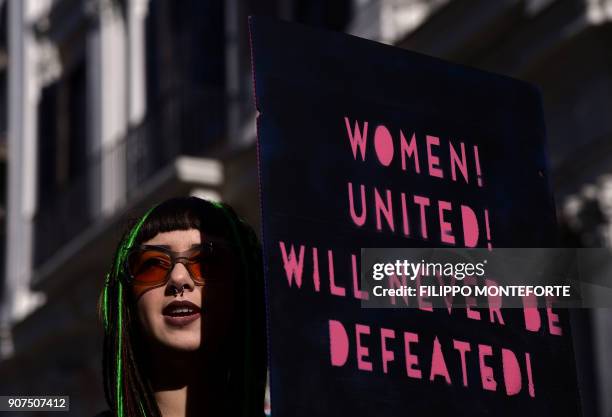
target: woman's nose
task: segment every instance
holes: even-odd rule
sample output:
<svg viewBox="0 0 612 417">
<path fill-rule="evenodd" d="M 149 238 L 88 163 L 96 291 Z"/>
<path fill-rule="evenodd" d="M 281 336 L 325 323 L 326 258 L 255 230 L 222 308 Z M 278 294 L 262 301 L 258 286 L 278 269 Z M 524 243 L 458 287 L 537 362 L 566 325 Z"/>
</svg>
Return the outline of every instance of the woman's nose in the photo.
<svg viewBox="0 0 612 417">
<path fill-rule="evenodd" d="M 189 272 L 186 267 L 186 266 L 179 262 L 177 262 L 171 270 L 169 279 L 168 284 L 177 288 L 188 288 L 193 289 L 194 284 Z"/>
</svg>

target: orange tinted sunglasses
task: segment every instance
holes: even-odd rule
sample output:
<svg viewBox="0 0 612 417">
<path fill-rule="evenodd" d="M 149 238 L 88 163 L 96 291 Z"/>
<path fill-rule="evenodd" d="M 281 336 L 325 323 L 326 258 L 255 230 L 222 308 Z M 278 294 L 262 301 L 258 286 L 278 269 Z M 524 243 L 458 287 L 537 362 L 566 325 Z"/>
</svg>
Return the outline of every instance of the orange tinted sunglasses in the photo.
<svg viewBox="0 0 612 417">
<path fill-rule="evenodd" d="M 174 252 L 164 246 L 148 245 L 140 245 L 131 250 L 128 254 L 125 265 L 128 284 L 135 284 L 149 286 L 160 286 L 166 284 L 175 265 L 179 263 L 184 265 L 196 285 L 203 285 L 212 278 L 208 267 L 226 253 L 229 246 L 225 242 L 209 241 L 182 252 Z"/>
</svg>

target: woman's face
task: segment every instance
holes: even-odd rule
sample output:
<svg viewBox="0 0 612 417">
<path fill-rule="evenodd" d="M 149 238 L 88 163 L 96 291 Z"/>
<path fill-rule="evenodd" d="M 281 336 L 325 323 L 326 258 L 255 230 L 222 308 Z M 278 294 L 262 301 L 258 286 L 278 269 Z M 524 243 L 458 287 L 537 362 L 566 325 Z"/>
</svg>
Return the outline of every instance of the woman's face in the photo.
<svg viewBox="0 0 612 417">
<path fill-rule="evenodd" d="M 234 276 L 233 263 L 224 259 L 214 258 L 203 262 L 210 262 L 215 266 L 206 268 L 206 274 L 214 275 L 216 285 L 207 285 L 206 276 L 204 286 L 195 284 L 184 264 L 177 262 L 169 273 L 169 279 L 165 285 L 144 290 L 138 287 L 133 287 L 139 321 L 146 336 L 152 341 L 173 350 L 192 351 L 199 349 L 203 343 L 204 335 L 217 340 L 207 340 L 207 344 L 218 344 L 224 335 L 231 316 L 233 297 L 232 287 Z M 201 243 L 201 233 L 196 228 L 159 233 L 150 240 L 143 242 L 144 245 L 164 246 L 169 250 L 175 252 L 185 252 Z"/>
</svg>

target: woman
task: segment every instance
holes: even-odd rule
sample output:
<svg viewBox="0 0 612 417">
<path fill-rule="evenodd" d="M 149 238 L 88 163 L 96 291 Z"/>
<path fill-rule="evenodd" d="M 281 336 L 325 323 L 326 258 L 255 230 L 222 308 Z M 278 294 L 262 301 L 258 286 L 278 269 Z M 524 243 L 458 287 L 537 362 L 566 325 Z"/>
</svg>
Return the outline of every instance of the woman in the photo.
<svg viewBox="0 0 612 417">
<path fill-rule="evenodd" d="M 103 373 L 106 399 L 111 409 L 105 415 L 121 417 L 144 416 L 148 417 L 219 416 L 262 416 L 266 366 L 262 268 L 260 247 L 253 230 L 227 205 L 189 197 L 168 200 L 151 209 L 126 232 L 119 244 L 100 299 L 100 311 L 104 327 Z"/>
</svg>

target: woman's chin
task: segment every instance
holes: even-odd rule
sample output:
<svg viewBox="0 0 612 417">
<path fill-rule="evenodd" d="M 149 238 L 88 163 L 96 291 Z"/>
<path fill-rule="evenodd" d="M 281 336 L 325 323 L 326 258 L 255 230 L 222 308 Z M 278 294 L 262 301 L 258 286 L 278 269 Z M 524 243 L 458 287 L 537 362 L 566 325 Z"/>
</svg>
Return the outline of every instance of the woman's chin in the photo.
<svg viewBox="0 0 612 417">
<path fill-rule="evenodd" d="M 198 339 L 198 341 L 192 340 L 180 341 L 182 340 L 172 340 L 165 343 L 167 347 L 173 350 L 184 352 L 188 352 L 197 351 L 200 347 L 200 343 Z"/>
<path fill-rule="evenodd" d="M 173 333 L 165 335 L 159 342 L 169 348 L 173 350 L 180 351 L 184 352 L 195 351 L 199 349 L 201 345 L 201 340 L 200 335 L 184 334 L 171 334 Z"/>
</svg>

